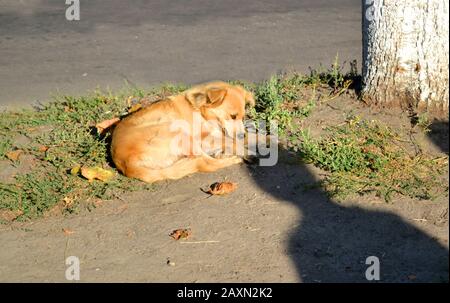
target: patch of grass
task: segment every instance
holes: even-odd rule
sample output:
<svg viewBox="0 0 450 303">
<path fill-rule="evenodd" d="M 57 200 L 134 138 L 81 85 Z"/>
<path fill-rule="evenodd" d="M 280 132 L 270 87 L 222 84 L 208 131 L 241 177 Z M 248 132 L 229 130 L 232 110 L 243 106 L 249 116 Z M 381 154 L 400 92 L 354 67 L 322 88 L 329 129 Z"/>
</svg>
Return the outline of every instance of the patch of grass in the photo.
<svg viewBox="0 0 450 303">
<path fill-rule="evenodd" d="M 12 148 L 12 144 L 11 139 L 4 135 L 0 135 L 0 160 L 5 158 L 6 157 L 6 153 L 10 151 Z"/>
<path fill-rule="evenodd" d="M 288 131 L 296 131 L 295 120 L 300 119 L 307 118 L 318 102 L 318 98 L 316 94 L 316 88 L 325 86 L 333 88 L 327 99 L 321 102 L 325 102 L 333 99 L 347 90 L 351 83 L 351 75 L 344 74 L 342 66 L 338 63 L 338 55 L 329 69 L 323 71 L 311 70 L 310 75 L 302 75 L 298 73 L 279 75 L 272 76 L 269 80 L 252 85 L 245 86 L 254 92 L 256 103 L 255 108 L 250 111 L 250 117 L 254 120 L 264 121 L 266 125 L 270 125 L 270 121 L 276 121 L 278 125 L 278 131 L 281 136 L 286 135 Z M 305 90 L 309 90 L 309 96 L 304 95 Z"/>
<path fill-rule="evenodd" d="M 0 148 L 0 158 L 14 147 L 13 137 L 17 134 L 29 135 L 30 133 L 37 132 L 33 137 L 32 143 L 22 148 L 24 153 L 33 155 L 35 159 L 31 172 L 25 174 L 17 175 L 13 184 L 0 184 L 0 209 L 13 211 L 18 210 L 22 213 L 20 220 L 37 217 L 58 204 L 71 201 L 70 205 L 65 205 L 63 209 L 71 213 L 81 201 L 88 201 L 93 198 L 108 199 L 122 191 L 128 190 L 150 189 L 148 185 L 142 182 L 117 175 L 115 179 L 109 182 L 95 181 L 91 183 L 79 176 L 73 176 L 69 172 L 72 167 L 79 165 L 109 167 L 109 134 L 103 136 L 96 133 L 95 124 L 101 121 L 126 114 L 129 105 L 127 101 L 130 95 L 143 97 L 147 94 L 142 91 L 134 90 L 118 96 L 97 92 L 90 96 L 77 98 L 71 97 L 62 97 L 35 110 L 27 110 L 0 113 L 0 133 L 2 137 Z M 49 131 L 39 132 L 39 126 L 49 126 Z M 163 89 L 176 90 L 175 86 Z"/>
<path fill-rule="evenodd" d="M 293 118 L 298 117 L 299 114 L 297 110 L 290 110 L 284 107 L 285 103 L 295 98 L 295 91 L 291 90 L 287 94 L 284 88 L 285 81 L 279 76 L 272 76 L 270 79 L 255 86 L 254 89 L 256 104 L 255 108 L 251 109 L 250 115 L 253 120 L 264 121 L 268 126 L 271 121 L 276 121 L 278 124 L 279 132 L 283 133 L 287 128 L 292 126 L 291 121 L 292 123 Z"/>
<path fill-rule="evenodd" d="M 287 130 L 294 128 L 293 120 L 307 117 L 315 106 L 316 100 L 312 98 L 306 101 L 301 99 L 300 91 L 306 87 L 307 78 L 298 74 L 294 74 L 289 76 L 283 75 L 272 76 L 269 80 L 256 84 L 251 88 L 255 96 L 256 106 L 250 110 L 249 116 L 256 121 L 263 121 L 268 127 L 271 121 L 275 121 L 278 125 L 278 130 L 280 135 L 285 135 Z"/>
<path fill-rule="evenodd" d="M 447 192 L 449 187 L 443 188 L 440 176 L 447 167 L 448 161 L 446 157 L 434 158 L 424 154 L 417 156 L 410 155 L 402 143 L 406 143 L 392 129 L 376 121 L 366 121 L 355 117 L 350 119 L 343 125 L 327 128 L 328 134 L 316 139 L 311 137 L 308 131 L 302 130 L 300 134 L 300 144 L 299 149 L 303 159 L 329 172 L 324 182 L 325 188 L 332 196 L 343 198 L 355 194 L 363 194 L 373 192 L 389 201 L 394 193 L 420 199 L 431 199 L 443 192 Z"/>
</svg>

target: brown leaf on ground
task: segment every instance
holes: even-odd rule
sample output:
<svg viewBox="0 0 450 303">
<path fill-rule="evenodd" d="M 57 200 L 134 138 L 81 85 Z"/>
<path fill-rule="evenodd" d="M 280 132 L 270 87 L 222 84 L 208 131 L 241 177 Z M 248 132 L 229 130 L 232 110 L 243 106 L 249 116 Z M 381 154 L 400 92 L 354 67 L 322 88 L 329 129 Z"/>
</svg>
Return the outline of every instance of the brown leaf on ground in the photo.
<svg viewBox="0 0 450 303">
<path fill-rule="evenodd" d="M 72 169 L 71 167 L 70 174 L 75 176 L 78 175 L 79 171 L 80 173 L 81 166 L 79 165 L 74 166 Z"/>
<path fill-rule="evenodd" d="M 19 150 L 21 149 L 17 150 L 11 151 L 7 153 L 6 152 L 6 156 L 9 160 L 16 161 L 18 160 L 20 156 L 23 152 L 23 150 Z"/>
<path fill-rule="evenodd" d="M 70 235 L 76 233 L 72 230 L 67 228 L 63 228 L 62 230 L 65 235 Z"/>
<path fill-rule="evenodd" d="M 116 117 L 108 120 L 105 120 L 101 122 L 96 124 L 96 127 L 98 134 L 102 134 L 109 130 L 110 129 L 120 121 L 120 119 Z"/>
<path fill-rule="evenodd" d="M 48 146 L 40 145 L 38 149 L 40 152 L 45 152 L 50 148 Z"/>
<path fill-rule="evenodd" d="M 224 195 L 232 192 L 236 190 L 237 188 L 237 183 L 231 182 L 216 182 L 210 186 L 210 189 L 204 192 L 211 194 L 212 195 Z"/>
<path fill-rule="evenodd" d="M 74 110 L 68 106 L 65 106 L 64 108 L 64 112 L 73 112 Z"/>
<path fill-rule="evenodd" d="M 83 167 L 82 166 L 81 171 L 82 176 L 89 180 L 89 182 L 91 182 L 96 179 L 101 181 L 106 182 L 110 180 L 114 177 L 114 172 L 104 169 L 100 167 Z"/>
<path fill-rule="evenodd" d="M 177 240 L 182 239 L 187 239 L 192 233 L 190 229 L 176 229 L 178 230 L 174 230 L 170 235 L 173 239 Z"/>
<path fill-rule="evenodd" d="M 142 104 L 138 103 L 137 103 L 133 105 L 129 108 L 128 113 L 132 113 L 142 108 Z"/>
<path fill-rule="evenodd" d="M 74 199 L 70 197 L 64 197 L 63 200 L 64 206 L 65 208 L 69 208 L 73 205 L 74 201 Z"/>
<path fill-rule="evenodd" d="M 133 96 L 129 96 L 126 101 L 128 107 L 129 107 L 138 102 L 139 102 L 139 99 L 137 97 Z"/>
</svg>

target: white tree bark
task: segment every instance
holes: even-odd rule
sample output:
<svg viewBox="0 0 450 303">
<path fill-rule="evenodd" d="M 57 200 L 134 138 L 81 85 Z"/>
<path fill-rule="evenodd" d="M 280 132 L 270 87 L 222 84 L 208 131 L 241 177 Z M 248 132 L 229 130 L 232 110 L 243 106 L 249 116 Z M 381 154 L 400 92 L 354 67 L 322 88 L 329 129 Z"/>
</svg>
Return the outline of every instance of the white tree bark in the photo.
<svg viewBox="0 0 450 303">
<path fill-rule="evenodd" d="M 384 106 L 400 105 L 404 107 L 422 110 L 444 112 L 448 113 L 449 95 L 449 0 L 363 0 L 363 18 L 362 26 L 363 32 L 363 50 L 362 97 L 369 103 Z"/>
</svg>

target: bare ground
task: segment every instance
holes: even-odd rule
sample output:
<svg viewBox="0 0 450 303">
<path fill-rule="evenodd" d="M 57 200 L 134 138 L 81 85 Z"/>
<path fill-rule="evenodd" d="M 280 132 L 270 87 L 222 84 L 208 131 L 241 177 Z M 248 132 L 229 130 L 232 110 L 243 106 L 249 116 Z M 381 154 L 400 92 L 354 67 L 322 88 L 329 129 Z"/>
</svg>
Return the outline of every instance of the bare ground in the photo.
<svg viewBox="0 0 450 303">
<path fill-rule="evenodd" d="M 366 258 L 375 255 L 381 260 L 381 282 L 448 282 L 448 195 L 432 201 L 421 201 L 408 198 L 398 198 L 389 204 L 374 196 L 357 197 L 338 202 L 331 200 L 320 188 L 305 190 L 303 185 L 322 179 L 322 171 L 312 166 L 297 163 L 290 154 L 281 148 L 279 163 L 273 167 L 257 167 L 249 165 L 238 165 L 212 174 L 198 174 L 179 180 L 159 183 L 153 191 L 128 193 L 113 201 L 98 201 L 96 209 L 69 216 L 51 216 L 25 223 L 16 222 L 0 226 L 0 281 L 65 282 L 65 258 L 72 255 L 81 258 L 81 282 L 336 282 L 365 282 Z M 387 114 L 368 109 L 347 97 L 341 97 L 328 105 L 324 104 L 315 109 L 307 124 L 318 133 L 324 125 L 340 123 L 350 111 L 364 117 L 382 120 L 398 128 L 411 126 L 407 114 L 392 110 Z M 448 153 L 448 122 L 432 125 L 433 132 L 428 136 L 418 131 L 414 135 L 430 153 Z M 209 198 L 199 189 L 219 180 L 229 180 L 240 184 L 236 191 L 226 196 Z M 192 235 L 189 239 L 176 241 L 168 235 L 173 229 L 191 227 Z"/>
</svg>

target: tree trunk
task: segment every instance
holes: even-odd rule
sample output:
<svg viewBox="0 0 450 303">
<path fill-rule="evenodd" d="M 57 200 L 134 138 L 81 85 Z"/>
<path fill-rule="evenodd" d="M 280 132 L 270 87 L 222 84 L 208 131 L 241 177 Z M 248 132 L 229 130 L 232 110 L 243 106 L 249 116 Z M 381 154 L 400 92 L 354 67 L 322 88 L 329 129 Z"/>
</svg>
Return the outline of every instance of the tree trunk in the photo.
<svg viewBox="0 0 450 303">
<path fill-rule="evenodd" d="M 368 103 L 387 107 L 397 105 L 407 108 L 448 113 L 449 93 L 449 0 L 362 0 L 363 16 L 362 28 L 363 32 L 363 50 L 362 97 Z"/>
</svg>

